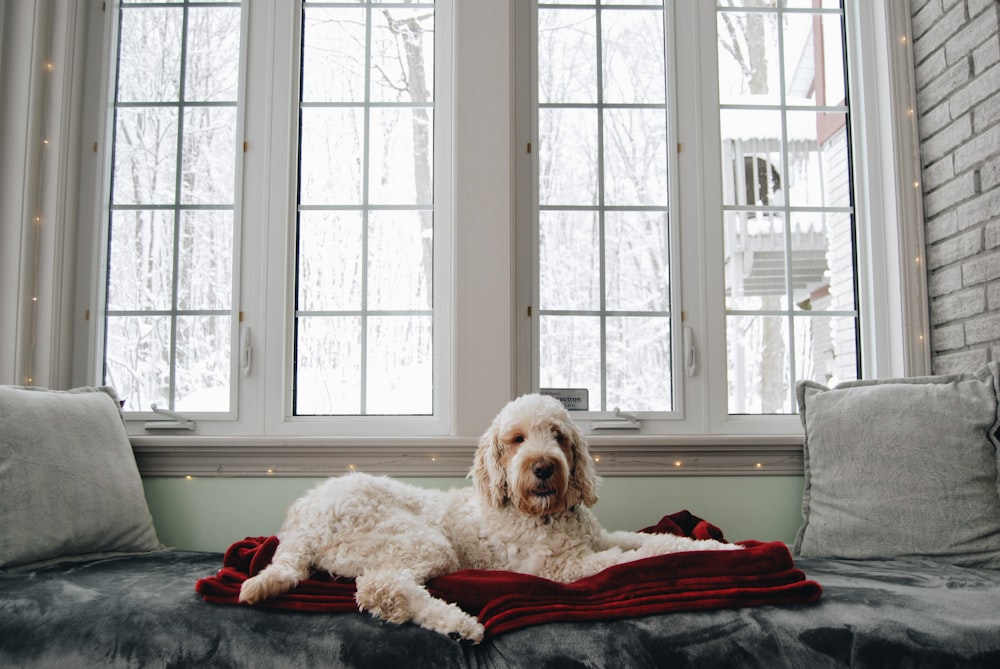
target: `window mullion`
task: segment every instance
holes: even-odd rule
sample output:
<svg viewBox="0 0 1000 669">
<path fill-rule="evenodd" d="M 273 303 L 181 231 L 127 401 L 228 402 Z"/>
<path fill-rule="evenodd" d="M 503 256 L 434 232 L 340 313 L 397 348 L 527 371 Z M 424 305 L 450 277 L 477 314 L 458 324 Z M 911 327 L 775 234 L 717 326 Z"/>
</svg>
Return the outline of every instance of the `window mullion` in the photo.
<svg viewBox="0 0 1000 669">
<path fill-rule="evenodd" d="M 362 149 L 361 160 L 362 164 L 361 223 L 361 252 L 360 261 L 361 279 L 360 352 L 360 399 L 361 415 L 366 415 L 368 411 L 368 376 L 369 358 L 368 354 L 369 298 L 369 268 L 370 192 L 371 139 L 372 43 L 372 21 L 373 7 L 367 6 L 366 11 L 364 93 Z"/>
</svg>

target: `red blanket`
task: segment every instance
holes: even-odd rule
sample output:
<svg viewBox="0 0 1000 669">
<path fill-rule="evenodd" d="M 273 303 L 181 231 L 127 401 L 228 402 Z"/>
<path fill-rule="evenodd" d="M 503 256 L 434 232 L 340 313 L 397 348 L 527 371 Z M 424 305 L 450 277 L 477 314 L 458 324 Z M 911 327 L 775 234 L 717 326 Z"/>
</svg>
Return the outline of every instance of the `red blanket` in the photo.
<svg viewBox="0 0 1000 669">
<path fill-rule="evenodd" d="M 504 571 L 464 570 L 432 579 L 426 586 L 434 595 L 457 604 L 480 619 L 488 637 L 535 624 L 557 621 L 583 621 L 606 620 L 669 612 L 815 602 L 821 595 L 821 587 L 796 568 L 785 543 L 745 541 L 743 551 L 696 551 L 646 558 L 608 568 L 593 576 L 565 584 L 528 575 Z M 236 605 L 241 584 L 268 565 L 279 542 L 273 537 L 249 537 L 232 545 L 225 554 L 222 568 L 216 576 L 199 579 L 195 588 L 207 602 Z M 353 580 L 315 574 L 291 591 L 257 606 L 312 612 L 357 612 Z M 666 532 L 700 539 L 709 538 L 722 539 L 722 533 L 714 526 L 684 511 L 666 516 L 656 525 L 642 530 L 648 532 Z"/>
</svg>

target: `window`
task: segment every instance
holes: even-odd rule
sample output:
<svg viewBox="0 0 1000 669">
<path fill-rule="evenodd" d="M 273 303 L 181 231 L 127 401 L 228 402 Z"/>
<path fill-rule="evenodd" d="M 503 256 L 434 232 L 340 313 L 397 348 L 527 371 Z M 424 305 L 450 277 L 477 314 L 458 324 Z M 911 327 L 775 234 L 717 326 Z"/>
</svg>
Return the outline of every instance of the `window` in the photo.
<svg viewBox="0 0 1000 669">
<path fill-rule="evenodd" d="M 669 223 L 668 139 L 664 9 L 662 3 L 640 5 L 588 4 L 566 5 L 539 3 L 537 10 L 537 209 L 538 279 L 537 386 L 575 390 L 589 398 L 589 408 L 603 412 L 619 406 L 632 410 L 670 412 L 674 407 L 672 334 L 678 323 L 671 306 L 671 249 Z"/>
<path fill-rule="evenodd" d="M 303 7 L 302 54 L 300 97 L 298 206 L 293 414 L 298 415 L 430 414 L 433 410 L 434 120 L 434 2 L 412 2 L 404 4 L 306 2 Z"/>
<path fill-rule="evenodd" d="M 521 234 L 533 239 L 521 251 L 521 265 L 532 269 L 519 294 L 531 324 L 521 330 L 521 347 L 534 351 L 530 366 L 520 368 L 525 387 L 581 398 L 596 429 L 619 427 L 653 433 L 747 430 L 752 415 L 774 432 L 796 428 L 794 387 L 803 378 L 831 384 L 873 373 L 864 356 L 862 298 L 874 295 L 859 288 L 860 245 L 854 188 L 863 171 L 853 156 L 846 12 L 840 1 L 730 0 L 695 3 L 539 0 L 519 14 L 518 24 L 530 42 L 532 56 L 520 62 L 519 83 L 534 106 L 519 130 L 532 139 L 521 187 Z M 868 235 L 878 235 L 879 221 L 867 220 Z"/>
<path fill-rule="evenodd" d="M 794 383 L 806 378 L 828 384 L 858 378 L 861 371 L 859 313 L 857 307 L 855 228 L 851 175 L 850 118 L 846 89 L 843 11 L 838 3 L 720 3 L 717 10 L 720 113 L 722 144 L 729 414 L 794 413 Z"/>
<path fill-rule="evenodd" d="M 906 261 L 914 255 L 906 188 L 914 181 L 907 134 L 905 56 L 893 55 L 902 14 L 859 1 L 807 1 L 521 0 L 457 3 L 447 0 L 241 1 L 112 2 L 91 32 L 110 45 L 100 70 L 89 57 L 90 115 L 107 117 L 98 140 L 103 181 L 81 196 L 81 211 L 94 211 L 103 241 L 80 245 L 80 278 L 92 287 L 91 317 L 75 332 L 91 357 L 78 383 L 112 382 L 125 400 L 130 431 L 142 447 L 187 440 L 183 448 L 251 450 L 254 468 L 281 462 L 293 446 L 305 472 L 333 456 L 437 472 L 442 460 L 467 469 L 468 448 L 512 395 L 539 389 L 585 395 L 587 411 L 576 414 L 598 445 L 652 445 L 765 435 L 790 440 L 800 431 L 791 396 L 796 378 L 825 381 L 917 371 L 920 277 Z M 152 403 L 195 419 L 194 434 L 161 431 Z"/>
<path fill-rule="evenodd" d="M 237 179 L 239 67 L 241 43 L 241 11 L 238 3 L 122 3 L 118 10 L 119 44 L 114 92 L 113 165 L 110 183 L 102 382 L 115 386 L 128 411 L 147 411 L 153 403 L 167 409 L 229 412 L 234 368 L 231 357 L 237 320 L 234 286 Z"/>
<path fill-rule="evenodd" d="M 435 271 L 435 5 L 433 1 L 380 2 L 305 2 L 297 9 L 297 51 L 271 55 L 298 66 L 297 117 L 289 150 L 295 148 L 295 224 L 289 261 L 293 274 L 290 358 L 289 416 L 429 415 L 435 412 L 436 354 L 434 292 Z M 241 85 L 240 64 L 248 62 L 243 35 L 249 15 L 266 11 L 262 4 L 231 2 L 124 2 L 117 6 L 118 45 L 115 71 L 102 381 L 117 386 L 130 412 L 147 412 L 152 406 L 185 412 L 228 414 L 237 404 L 238 374 L 250 374 L 254 336 L 237 305 L 251 303 L 253 298 L 238 299 L 240 232 L 248 233 L 250 249 L 264 228 L 256 212 L 241 212 L 245 87 Z M 279 137 L 280 128 L 255 129 Z"/>
</svg>

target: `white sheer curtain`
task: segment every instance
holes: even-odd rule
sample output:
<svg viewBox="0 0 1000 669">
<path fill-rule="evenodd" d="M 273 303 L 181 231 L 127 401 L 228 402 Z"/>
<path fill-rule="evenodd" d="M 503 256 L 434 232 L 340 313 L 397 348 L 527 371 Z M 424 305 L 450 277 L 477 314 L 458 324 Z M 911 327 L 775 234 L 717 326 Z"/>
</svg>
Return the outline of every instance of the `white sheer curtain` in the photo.
<svg viewBox="0 0 1000 669">
<path fill-rule="evenodd" d="M 76 228 L 81 218 L 77 209 L 81 146 L 80 121 L 83 93 L 78 74 L 82 67 L 87 11 L 95 4 L 55 0 L 38 0 L 34 2 L 6 1 L 0 4 L 0 148 L 0 383 L 65 387 L 71 378 L 71 336 Z"/>
</svg>

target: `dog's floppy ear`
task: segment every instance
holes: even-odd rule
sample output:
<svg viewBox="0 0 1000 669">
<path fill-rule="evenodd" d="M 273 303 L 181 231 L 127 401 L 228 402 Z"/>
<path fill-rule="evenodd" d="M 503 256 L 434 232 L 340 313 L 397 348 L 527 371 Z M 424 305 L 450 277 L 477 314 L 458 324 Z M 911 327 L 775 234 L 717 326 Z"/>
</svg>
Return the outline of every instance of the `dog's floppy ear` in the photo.
<svg viewBox="0 0 1000 669">
<path fill-rule="evenodd" d="M 502 466 L 500 460 L 501 447 L 498 422 L 494 421 L 490 428 L 481 436 L 474 459 L 473 468 L 470 474 L 473 480 L 474 488 L 480 497 L 485 500 L 492 508 L 502 508 L 509 500 L 508 489 L 505 470 Z"/>
<path fill-rule="evenodd" d="M 564 434 L 571 439 L 573 460 L 570 478 L 569 503 L 571 507 L 581 503 L 588 507 L 593 506 L 598 500 L 597 492 L 598 476 L 585 439 L 574 423 L 570 422 L 564 427 Z"/>
</svg>

